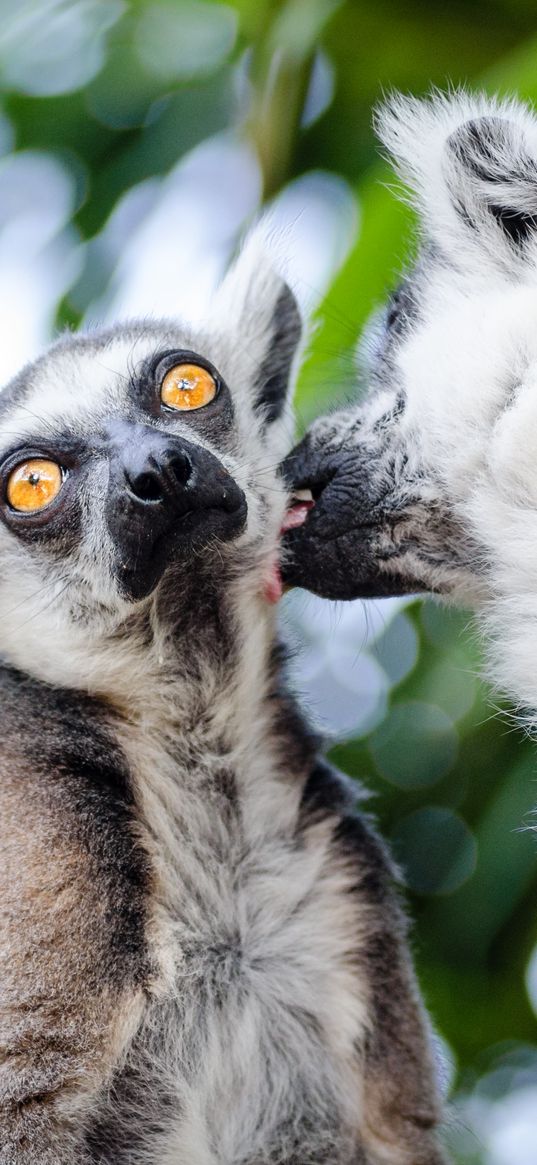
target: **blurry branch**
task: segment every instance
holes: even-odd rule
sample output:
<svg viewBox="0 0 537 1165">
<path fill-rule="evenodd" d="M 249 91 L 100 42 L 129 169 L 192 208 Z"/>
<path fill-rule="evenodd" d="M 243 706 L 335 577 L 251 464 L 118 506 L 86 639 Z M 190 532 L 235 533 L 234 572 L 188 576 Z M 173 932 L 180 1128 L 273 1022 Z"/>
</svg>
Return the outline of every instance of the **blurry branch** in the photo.
<svg viewBox="0 0 537 1165">
<path fill-rule="evenodd" d="M 320 36 L 327 23 L 341 5 L 342 0 L 287 0 L 284 4 L 268 5 L 265 29 L 254 50 L 251 74 L 253 89 L 252 103 L 247 125 L 248 132 L 258 154 L 263 178 L 264 199 L 270 198 L 282 185 L 289 175 Z"/>
</svg>

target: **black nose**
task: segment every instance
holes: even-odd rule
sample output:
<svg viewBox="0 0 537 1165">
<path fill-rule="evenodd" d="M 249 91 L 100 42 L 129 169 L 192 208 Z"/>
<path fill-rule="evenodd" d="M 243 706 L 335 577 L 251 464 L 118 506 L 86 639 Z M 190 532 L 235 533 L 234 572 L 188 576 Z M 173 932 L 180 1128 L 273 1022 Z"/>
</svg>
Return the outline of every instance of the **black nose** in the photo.
<svg viewBox="0 0 537 1165">
<path fill-rule="evenodd" d="M 191 460 L 185 450 L 162 447 L 148 450 L 141 450 L 138 458 L 132 455 L 127 460 L 132 464 L 124 464 L 124 475 L 129 491 L 137 500 L 147 504 L 163 503 L 170 497 L 176 496 L 178 489 L 186 488 L 194 472 Z M 131 463 L 138 460 L 138 464 Z"/>
<path fill-rule="evenodd" d="M 235 539 L 245 526 L 247 509 L 244 493 L 217 456 L 193 440 L 146 425 L 116 420 L 108 424 L 107 437 L 110 465 L 106 517 L 108 527 L 117 555 L 116 568 L 122 591 L 133 599 L 148 595 L 170 563 L 198 564 L 200 548 Z"/>
</svg>

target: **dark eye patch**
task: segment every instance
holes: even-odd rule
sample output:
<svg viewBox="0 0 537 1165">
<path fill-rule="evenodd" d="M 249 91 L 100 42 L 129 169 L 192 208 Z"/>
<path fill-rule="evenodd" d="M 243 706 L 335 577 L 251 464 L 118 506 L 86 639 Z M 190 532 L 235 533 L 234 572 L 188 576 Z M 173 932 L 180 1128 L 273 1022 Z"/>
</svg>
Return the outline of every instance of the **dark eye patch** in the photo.
<svg viewBox="0 0 537 1165">
<path fill-rule="evenodd" d="M 182 349 L 168 349 L 155 352 L 142 363 L 131 376 L 130 393 L 135 408 L 144 414 L 143 420 L 147 415 L 167 425 L 179 421 L 224 448 L 228 447 L 233 434 L 234 411 L 232 399 L 228 386 L 217 368 L 205 357 L 192 350 Z M 208 371 L 216 386 L 215 398 L 203 408 L 183 411 L 166 408 L 161 396 L 162 384 L 169 371 L 181 364 L 195 365 Z"/>
</svg>

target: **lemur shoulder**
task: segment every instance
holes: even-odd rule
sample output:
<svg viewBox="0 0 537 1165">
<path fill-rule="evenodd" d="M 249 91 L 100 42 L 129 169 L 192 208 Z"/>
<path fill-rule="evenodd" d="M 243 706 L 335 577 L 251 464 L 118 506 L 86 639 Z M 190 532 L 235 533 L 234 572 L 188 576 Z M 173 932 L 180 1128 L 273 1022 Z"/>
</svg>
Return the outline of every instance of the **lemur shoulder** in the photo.
<svg viewBox="0 0 537 1165">
<path fill-rule="evenodd" d="M 329 1165 L 440 1165 L 444 1158 L 436 1137 L 439 1111 L 428 1032 L 406 946 L 406 929 L 386 852 L 367 819 L 354 811 L 355 794 L 327 764 L 287 689 L 267 580 L 274 580 L 280 527 L 291 500 L 275 468 L 288 447 L 288 395 L 301 326 L 292 294 L 252 248 L 247 248 L 216 299 L 210 327 L 195 334 L 172 321 L 133 324 L 61 340 L 6 388 L 0 402 L 0 687 L 1 716 L 0 845 L 0 1159 L 3 1165 Z"/>
</svg>

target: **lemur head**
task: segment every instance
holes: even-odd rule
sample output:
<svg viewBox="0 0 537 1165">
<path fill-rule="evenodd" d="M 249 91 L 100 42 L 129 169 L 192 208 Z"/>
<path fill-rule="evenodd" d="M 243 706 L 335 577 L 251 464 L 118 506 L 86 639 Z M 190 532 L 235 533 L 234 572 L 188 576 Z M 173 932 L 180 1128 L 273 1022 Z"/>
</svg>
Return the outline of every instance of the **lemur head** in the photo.
<svg viewBox="0 0 537 1165">
<path fill-rule="evenodd" d="M 397 96 L 378 114 L 378 130 L 413 197 L 420 216 L 421 245 L 418 260 L 365 341 L 369 395 L 362 405 L 316 422 L 287 465 L 294 484 L 311 486 L 319 499 L 304 528 L 288 536 L 289 578 L 335 598 L 433 589 L 472 603 L 500 593 L 537 594 L 537 118 L 519 103 L 457 93 L 422 101 Z"/>
<path fill-rule="evenodd" d="M 268 266 L 255 241 L 248 245 L 216 296 L 209 325 L 197 334 L 172 321 L 142 322 L 64 338 L 14 380 L 0 396 L 0 656 L 26 672 L 50 682 L 100 689 L 104 644 L 127 636 L 202 642 L 210 623 L 224 630 L 223 604 L 240 591 L 243 600 L 277 598 L 275 554 L 288 496 L 275 470 L 291 439 L 287 392 L 302 325 L 291 291 Z"/>
</svg>

